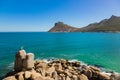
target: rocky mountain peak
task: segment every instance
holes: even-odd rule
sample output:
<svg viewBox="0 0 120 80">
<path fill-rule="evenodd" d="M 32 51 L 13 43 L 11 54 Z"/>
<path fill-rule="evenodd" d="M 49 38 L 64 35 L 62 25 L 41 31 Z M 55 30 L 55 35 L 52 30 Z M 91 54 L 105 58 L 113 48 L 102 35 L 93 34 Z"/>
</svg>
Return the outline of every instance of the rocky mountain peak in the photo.
<svg viewBox="0 0 120 80">
<path fill-rule="evenodd" d="M 64 23 L 60 21 L 56 23 L 55 22 L 55 26 L 59 25 L 63 25 Z"/>
<path fill-rule="evenodd" d="M 75 30 L 78 29 L 69 25 L 65 24 L 64 23 L 59 21 L 60 22 L 55 23 L 54 27 L 49 30 L 49 32 L 70 32 Z"/>
<path fill-rule="evenodd" d="M 116 19 L 120 18 L 119 16 L 112 15 L 110 18 L 111 19 Z"/>
</svg>

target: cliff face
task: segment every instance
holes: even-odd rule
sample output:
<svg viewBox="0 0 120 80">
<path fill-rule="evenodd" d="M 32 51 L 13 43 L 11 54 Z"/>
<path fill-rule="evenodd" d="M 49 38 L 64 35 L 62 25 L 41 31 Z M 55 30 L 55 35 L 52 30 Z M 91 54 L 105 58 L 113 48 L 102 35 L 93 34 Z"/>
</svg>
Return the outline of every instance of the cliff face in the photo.
<svg viewBox="0 0 120 80">
<path fill-rule="evenodd" d="M 49 32 L 69 32 L 79 29 L 74 27 L 73 27 L 63 23 L 64 22 L 57 22 L 59 23 L 55 23 L 54 27 L 49 30 Z"/>
<path fill-rule="evenodd" d="M 112 15 L 109 19 L 105 19 L 97 23 L 94 23 L 90 24 L 87 26 L 81 28 L 77 28 L 69 26 L 65 24 L 59 25 L 59 23 L 50 30 L 48 31 L 51 32 L 57 32 L 55 31 L 60 32 L 65 32 L 63 31 L 73 32 L 101 32 L 112 31 L 113 32 L 120 31 L 120 17 L 119 17 Z"/>
</svg>

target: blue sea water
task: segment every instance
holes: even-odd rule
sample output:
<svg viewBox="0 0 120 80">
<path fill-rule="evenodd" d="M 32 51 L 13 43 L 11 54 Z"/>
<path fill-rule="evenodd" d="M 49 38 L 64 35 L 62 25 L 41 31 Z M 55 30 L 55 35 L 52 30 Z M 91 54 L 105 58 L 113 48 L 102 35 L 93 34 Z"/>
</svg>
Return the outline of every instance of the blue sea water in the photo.
<svg viewBox="0 0 120 80">
<path fill-rule="evenodd" d="M 107 69 L 114 70 L 112 71 L 120 72 L 120 33 L 99 33 L 95 32 L 75 33 L 58 33 L 40 32 L 1 32 L 0 35 L 0 76 L 4 76 L 8 71 L 12 69 L 15 56 L 16 53 L 20 48 L 22 45 L 27 52 L 32 52 L 35 54 L 35 58 L 46 59 L 54 58 L 57 59 L 79 60 L 91 65 L 98 65 L 103 67 Z"/>
</svg>

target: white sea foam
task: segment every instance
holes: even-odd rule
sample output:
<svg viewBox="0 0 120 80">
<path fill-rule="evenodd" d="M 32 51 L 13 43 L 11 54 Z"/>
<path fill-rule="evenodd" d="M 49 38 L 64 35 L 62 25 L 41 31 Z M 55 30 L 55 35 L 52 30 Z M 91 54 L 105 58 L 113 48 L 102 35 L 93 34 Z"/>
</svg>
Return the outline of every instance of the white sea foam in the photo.
<svg viewBox="0 0 120 80">
<path fill-rule="evenodd" d="M 69 60 L 69 62 L 78 62 L 76 61 L 80 62 L 76 59 L 71 59 L 73 60 Z"/>
<path fill-rule="evenodd" d="M 13 70 L 14 68 L 14 62 L 13 62 L 9 64 L 8 63 L 7 69 L 9 70 Z"/>
<path fill-rule="evenodd" d="M 54 60 L 59 60 L 59 59 L 52 57 L 48 59 L 44 58 L 38 58 L 34 60 L 42 60 L 47 63 L 49 63 Z"/>
</svg>

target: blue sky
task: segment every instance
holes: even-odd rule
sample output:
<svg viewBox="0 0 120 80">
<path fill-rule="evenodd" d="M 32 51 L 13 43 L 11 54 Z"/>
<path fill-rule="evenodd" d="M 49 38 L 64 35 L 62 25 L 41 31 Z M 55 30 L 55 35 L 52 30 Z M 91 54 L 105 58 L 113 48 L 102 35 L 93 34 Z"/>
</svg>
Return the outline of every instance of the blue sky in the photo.
<svg viewBox="0 0 120 80">
<path fill-rule="evenodd" d="M 55 22 L 61 21 L 72 26 L 78 27 L 82 27 L 88 25 L 89 23 L 98 22 L 103 19 L 108 18 L 112 15 L 120 16 L 120 0 L 0 0 L 0 32 L 13 31 L 46 31 L 53 27 Z"/>
</svg>

